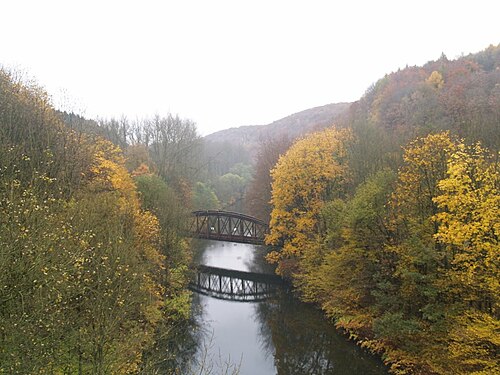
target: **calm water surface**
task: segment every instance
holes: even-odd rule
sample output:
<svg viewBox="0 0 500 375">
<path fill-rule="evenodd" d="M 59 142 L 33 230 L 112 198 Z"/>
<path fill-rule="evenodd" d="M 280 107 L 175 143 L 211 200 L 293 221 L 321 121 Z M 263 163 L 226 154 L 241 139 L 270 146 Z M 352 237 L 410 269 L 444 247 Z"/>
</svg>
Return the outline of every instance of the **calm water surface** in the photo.
<svg viewBox="0 0 500 375">
<path fill-rule="evenodd" d="M 240 375 L 254 375 L 329 374 L 356 375 L 387 374 L 386 370 L 379 360 L 363 351 L 336 331 L 332 325 L 326 321 L 321 313 L 311 306 L 301 303 L 283 288 L 275 296 L 264 302 L 244 302 L 226 301 L 195 293 L 193 300 L 193 313 L 203 333 L 199 338 L 197 359 L 213 366 L 213 373 L 218 374 L 229 366 L 238 366 Z M 263 259 L 266 252 L 266 247 L 215 241 L 194 240 L 195 259 L 198 264 L 243 271 L 265 273 L 273 273 L 272 269 Z"/>
</svg>

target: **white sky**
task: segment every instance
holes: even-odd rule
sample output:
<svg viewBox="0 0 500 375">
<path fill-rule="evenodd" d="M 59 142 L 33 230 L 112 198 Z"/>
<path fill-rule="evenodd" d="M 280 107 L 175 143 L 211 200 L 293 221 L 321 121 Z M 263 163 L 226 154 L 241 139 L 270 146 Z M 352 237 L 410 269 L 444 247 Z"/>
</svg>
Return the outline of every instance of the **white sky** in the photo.
<svg viewBox="0 0 500 375">
<path fill-rule="evenodd" d="M 92 118 L 126 115 L 129 119 L 171 112 L 195 121 L 202 135 L 229 127 L 268 123 L 301 110 L 330 103 L 358 100 L 370 85 L 387 73 L 409 65 L 419 65 L 438 58 L 443 51 L 449 58 L 482 50 L 490 45 L 500 43 L 500 0 L 455 1 L 425 0 L 412 1 L 382 0 L 373 1 L 347 0 L 340 1 L 210 0 L 147 1 L 73 0 L 0 0 L 0 64 L 27 72 L 53 96 L 54 103 Z"/>
</svg>

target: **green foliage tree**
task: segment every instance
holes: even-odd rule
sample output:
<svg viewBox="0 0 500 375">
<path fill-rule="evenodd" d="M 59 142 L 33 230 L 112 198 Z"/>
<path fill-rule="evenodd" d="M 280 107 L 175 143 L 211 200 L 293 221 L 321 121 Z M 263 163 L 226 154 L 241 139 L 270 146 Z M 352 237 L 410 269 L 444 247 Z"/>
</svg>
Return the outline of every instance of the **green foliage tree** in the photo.
<svg viewBox="0 0 500 375">
<path fill-rule="evenodd" d="M 242 201 L 245 191 L 246 183 L 245 179 L 241 176 L 233 173 L 226 173 L 218 178 L 215 184 L 215 188 L 217 196 L 220 199 L 221 205 L 225 210 L 241 211 Z"/>
<path fill-rule="evenodd" d="M 0 351 L 2 370 L 15 373 L 65 372 L 122 373 L 134 371 L 140 361 L 142 349 L 149 344 L 156 323 L 160 317 L 162 258 L 158 251 L 158 225 L 155 217 L 140 210 L 134 186 L 123 165 L 123 161 L 111 145 L 104 143 L 91 145 L 96 149 L 94 164 L 89 171 L 93 175 L 85 186 L 67 200 L 55 197 L 47 198 L 47 177 L 41 176 L 34 170 L 30 186 L 11 185 L 9 173 L 2 173 L 2 227 L 0 241 L 4 250 L 2 266 L 6 272 L 2 275 L 1 310 L 2 351 Z M 51 183 L 55 189 L 57 181 L 52 179 Z"/>
<path fill-rule="evenodd" d="M 383 279 L 386 283 L 391 281 L 391 270 L 394 265 L 390 255 L 382 250 L 390 233 L 385 224 L 385 218 L 388 210 L 386 203 L 392 191 L 395 175 L 391 170 L 383 170 L 378 172 L 357 188 L 354 197 L 346 203 L 338 199 L 331 201 L 324 206 L 321 215 L 324 227 L 323 242 L 317 246 L 323 246 L 325 255 L 321 265 L 301 279 L 301 289 L 304 299 L 311 301 L 319 301 L 328 316 L 338 319 L 337 325 L 345 329 L 355 329 L 359 332 L 369 333 L 373 319 L 369 311 L 375 303 L 375 296 L 381 287 L 380 283 Z"/>
<path fill-rule="evenodd" d="M 156 344 L 145 353 L 145 360 L 140 371 L 147 374 L 156 371 L 173 372 L 177 365 L 178 355 L 185 356 L 179 347 L 181 342 L 192 340 L 190 323 L 191 309 L 191 293 L 187 288 L 190 276 L 189 265 L 191 261 L 191 251 L 188 243 L 183 237 L 187 220 L 187 207 L 182 203 L 177 194 L 161 177 L 150 174 L 143 174 L 135 177 L 135 179 L 143 207 L 154 213 L 158 219 L 160 226 L 161 251 L 165 258 L 164 289 L 163 319 L 159 323 L 156 330 Z"/>
<path fill-rule="evenodd" d="M 395 273 L 399 279 L 400 285 L 399 294 L 403 310 L 407 314 L 420 317 L 428 309 L 432 310 L 434 304 L 439 300 L 437 283 L 441 276 L 439 270 L 448 263 L 447 255 L 443 248 L 436 243 L 434 236 L 438 230 L 438 225 L 433 218 L 440 210 L 433 199 L 440 193 L 438 184 L 446 175 L 448 159 L 456 147 L 456 143 L 451 140 L 448 133 L 432 134 L 430 136 L 412 141 L 405 150 L 404 163 L 398 174 L 398 183 L 391 202 L 393 210 L 388 223 L 394 233 L 393 237 L 394 241 L 390 248 L 398 258 L 398 264 Z"/>
<path fill-rule="evenodd" d="M 197 182 L 194 187 L 193 192 L 192 202 L 192 206 L 194 210 L 214 210 L 220 208 L 220 203 L 213 189 L 211 189 L 208 185 L 201 182 Z"/>
</svg>

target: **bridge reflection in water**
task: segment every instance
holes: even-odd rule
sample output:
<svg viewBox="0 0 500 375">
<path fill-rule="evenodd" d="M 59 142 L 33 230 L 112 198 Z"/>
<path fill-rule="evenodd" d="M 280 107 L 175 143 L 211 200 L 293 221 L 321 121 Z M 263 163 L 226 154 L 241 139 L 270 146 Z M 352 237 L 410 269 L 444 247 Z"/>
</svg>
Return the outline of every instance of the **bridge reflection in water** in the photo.
<svg viewBox="0 0 500 375">
<path fill-rule="evenodd" d="M 244 302 L 257 302 L 266 300 L 277 292 L 279 288 L 285 285 L 284 281 L 278 276 L 274 275 L 239 271 L 201 265 L 197 267 L 194 280 L 190 284 L 190 289 L 201 294 L 208 295 L 215 298 L 224 300 Z"/>
</svg>

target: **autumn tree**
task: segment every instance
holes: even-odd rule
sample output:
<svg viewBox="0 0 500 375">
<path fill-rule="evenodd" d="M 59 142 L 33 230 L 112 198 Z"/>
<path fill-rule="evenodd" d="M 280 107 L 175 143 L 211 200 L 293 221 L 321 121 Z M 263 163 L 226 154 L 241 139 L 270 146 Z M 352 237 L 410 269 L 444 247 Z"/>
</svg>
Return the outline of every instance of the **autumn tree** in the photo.
<svg viewBox="0 0 500 375">
<path fill-rule="evenodd" d="M 394 274 L 398 276 L 400 305 L 396 310 L 400 309 L 411 316 L 421 317 L 426 314 L 432 315 L 432 311 L 438 301 L 438 290 L 437 281 L 440 277 L 439 270 L 446 265 L 447 260 L 446 253 L 435 241 L 434 236 L 438 230 L 438 225 L 433 218 L 440 210 L 434 199 L 440 192 L 438 184 L 446 175 L 448 159 L 456 147 L 456 143 L 451 140 L 448 133 L 439 133 L 420 138 L 412 142 L 405 148 L 404 163 L 398 174 L 398 182 L 394 193 L 391 199 L 392 212 L 387 221 L 387 225 L 391 228 L 393 240 L 388 249 L 393 252 L 398 259 L 398 264 Z"/>
<path fill-rule="evenodd" d="M 346 146 L 346 157 L 341 165 L 349 165 L 349 175 L 352 179 L 344 195 L 325 194 L 325 183 L 309 161 L 317 155 L 314 147 L 306 148 L 307 138 L 295 144 L 280 160 L 272 173 L 273 183 L 270 244 L 282 245 L 282 250 L 270 253 L 268 259 L 278 262 L 278 272 L 291 276 L 303 299 L 319 303 L 337 326 L 345 330 L 364 347 L 382 353 L 392 372 L 400 374 L 454 374 L 461 373 L 482 374 L 497 373 L 500 366 L 497 355 L 500 345 L 498 330 L 498 262 L 498 149 L 499 89 L 499 46 L 490 46 L 486 51 L 451 61 L 444 56 L 421 67 L 409 67 L 387 75 L 370 88 L 340 121 L 341 126 L 352 129 L 352 139 Z M 313 165 L 320 166 L 324 159 L 319 159 Z"/>
<path fill-rule="evenodd" d="M 78 346 L 74 353 L 78 356 L 78 365 L 97 374 L 112 372 L 123 373 L 137 370 L 141 360 L 142 351 L 146 345 L 151 345 L 153 332 L 162 315 L 160 310 L 163 296 L 164 262 L 160 251 L 160 229 L 157 218 L 149 212 L 142 211 L 134 182 L 124 166 L 125 162 L 120 150 L 109 142 L 101 141 L 95 145 L 95 162 L 91 169 L 93 176 L 89 184 L 70 203 L 67 214 L 75 231 L 93 234 L 86 244 L 86 250 L 75 262 L 74 277 L 76 290 L 81 290 L 78 300 L 73 303 L 79 312 L 76 329 Z"/>
<path fill-rule="evenodd" d="M 51 106 L 47 95 L 37 86 L 19 80 L 13 75 L 0 71 L 0 248 L 0 373 L 66 373 L 121 374 L 137 372 L 144 350 L 152 345 L 154 332 L 163 314 L 165 263 L 160 250 L 160 228 L 157 217 L 141 207 L 135 184 L 125 167 L 125 160 L 120 149 L 93 133 L 81 132 L 78 127 L 69 128 Z"/>
<path fill-rule="evenodd" d="M 497 211 L 500 206 L 500 171 L 498 161 L 494 161 L 487 151 L 478 144 L 468 147 L 461 143 L 456 151 L 451 155 L 447 171 L 447 176 L 439 182 L 440 194 L 433 199 L 442 211 L 436 214 L 435 218 L 440 225 L 435 237 L 446 248 L 449 255 L 449 275 L 451 283 L 450 289 L 456 294 L 456 298 L 467 301 L 483 311 L 498 315 L 500 288 L 499 281 L 500 249 L 499 245 L 500 231 L 500 219 Z"/>
<path fill-rule="evenodd" d="M 433 199 L 442 210 L 434 217 L 440 226 L 434 238 L 446 249 L 449 259 L 446 269 L 446 283 L 441 284 L 449 296 L 449 304 L 454 307 L 448 315 L 450 347 L 448 352 L 453 361 L 446 362 L 449 372 L 461 372 L 494 373 L 500 364 L 495 358 L 500 346 L 498 331 L 500 326 L 499 313 L 500 237 L 500 219 L 497 211 L 500 206 L 500 172 L 498 160 L 478 144 L 471 146 L 460 144 L 450 158 L 446 177 L 439 182 L 441 194 Z"/>
<path fill-rule="evenodd" d="M 177 115 L 169 114 L 163 117 L 158 114 L 150 118 L 139 119 L 133 122 L 123 116 L 118 119 L 113 118 L 96 121 L 66 115 L 62 117 L 72 126 L 76 124 L 81 131 L 103 137 L 122 148 L 127 153 L 129 170 L 133 171 L 142 164 L 146 165 L 153 171 L 158 174 L 187 201 L 189 196 L 189 190 L 201 172 L 199 161 L 202 143 L 194 122 L 188 119 L 182 119 Z"/>
<path fill-rule="evenodd" d="M 267 256 L 268 260 L 278 264 L 278 272 L 288 276 L 292 273 L 300 271 L 297 263 L 301 260 L 313 261 L 317 258 L 317 254 L 307 252 L 318 233 L 318 220 L 321 209 L 328 198 L 343 195 L 345 186 L 349 178 L 348 170 L 345 163 L 346 153 L 346 143 L 350 138 L 349 131 L 332 128 L 318 133 L 314 133 L 298 141 L 281 157 L 272 172 L 272 203 L 273 207 L 270 224 L 270 233 L 266 239 L 267 243 L 273 245 L 283 245 L 282 250 L 272 252 Z"/>
<path fill-rule="evenodd" d="M 365 331 L 370 329 L 371 319 L 369 310 L 374 304 L 377 291 L 381 280 L 390 281 L 393 264 L 391 257 L 383 248 L 391 233 L 384 223 L 388 209 L 386 203 L 392 191 L 396 174 L 387 168 L 374 174 L 358 187 L 352 199 L 346 201 L 335 199 L 326 203 L 321 212 L 322 237 L 317 247 L 322 247 L 325 254 L 324 259 L 319 266 L 315 268 L 302 280 L 301 287 L 303 298 L 310 301 L 319 301 L 326 313 L 330 316 L 339 319 L 337 324 L 344 329 L 356 328 Z M 350 316 L 349 320 L 342 320 L 342 316 Z"/>
</svg>

